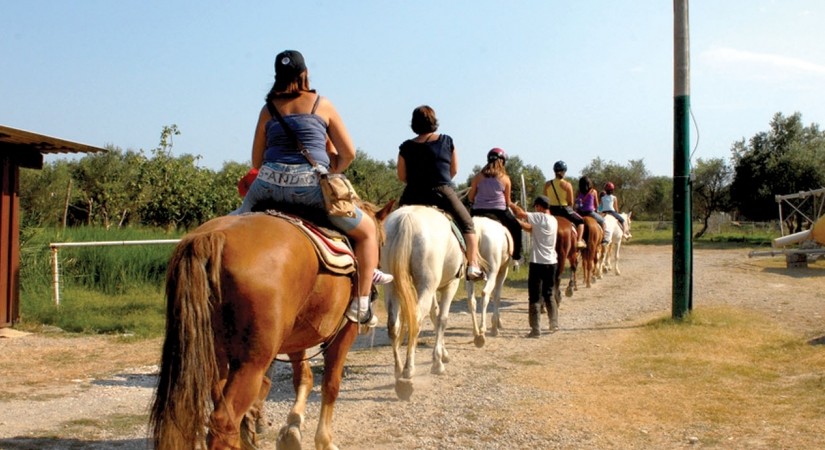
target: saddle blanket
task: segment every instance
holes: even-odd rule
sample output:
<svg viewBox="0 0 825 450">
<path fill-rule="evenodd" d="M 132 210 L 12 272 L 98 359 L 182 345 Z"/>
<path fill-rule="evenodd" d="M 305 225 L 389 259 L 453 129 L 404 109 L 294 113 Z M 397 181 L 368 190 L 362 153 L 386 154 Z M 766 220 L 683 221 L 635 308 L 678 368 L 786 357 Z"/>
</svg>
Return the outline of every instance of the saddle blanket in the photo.
<svg viewBox="0 0 825 450">
<path fill-rule="evenodd" d="M 353 251 L 346 236 L 339 232 L 331 229 L 318 226 L 300 217 L 275 210 L 266 210 L 265 213 L 271 216 L 281 218 L 289 222 L 304 233 L 311 241 L 321 264 L 323 268 L 333 273 L 344 275 L 349 275 L 356 271 L 356 263 Z"/>
</svg>

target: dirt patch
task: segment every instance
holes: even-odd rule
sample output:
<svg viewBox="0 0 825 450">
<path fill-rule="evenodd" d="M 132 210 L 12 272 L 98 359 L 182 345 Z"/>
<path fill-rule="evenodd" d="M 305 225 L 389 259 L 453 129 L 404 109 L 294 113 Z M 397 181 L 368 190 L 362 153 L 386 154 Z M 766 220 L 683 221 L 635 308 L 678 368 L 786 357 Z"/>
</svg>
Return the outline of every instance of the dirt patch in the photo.
<svg viewBox="0 0 825 450">
<path fill-rule="evenodd" d="M 385 327 L 379 327 L 374 336 L 361 336 L 350 355 L 334 420 L 335 440 L 342 448 L 398 449 L 403 448 L 670 448 L 703 446 L 709 448 L 816 448 L 825 444 L 816 434 L 789 437 L 783 424 L 744 423 L 726 430 L 711 430 L 699 419 L 675 423 L 668 418 L 647 416 L 643 407 L 645 400 L 668 394 L 649 387 L 600 386 L 596 383 L 620 365 L 618 349 L 632 338 L 644 321 L 669 315 L 671 308 L 671 250 L 663 246 L 624 246 L 622 257 L 622 276 L 609 275 L 589 289 L 582 288 L 562 303 L 560 313 L 561 331 L 537 340 L 522 338 L 527 331 L 526 292 L 509 288 L 505 294 L 502 316 L 505 329 L 482 349 L 474 347 L 465 300 L 454 303 L 445 340 L 451 357 L 445 376 L 430 375 L 432 326 L 425 326 L 418 356 L 413 400 L 404 403 L 395 397 L 391 350 L 387 345 Z M 129 344 L 105 337 L 69 337 L 36 333 L 23 337 L 0 340 L 0 349 L 6 361 L 0 374 L 0 449 L 147 449 L 145 422 L 156 374 L 160 340 Z M 767 264 L 762 260 L 748 259 L 746 250 L 697 250 L 694 254 L 694 308 L 721 304 L 761 312 L 807 342 L 814 342 L 825 334 L 825 264 L 819 263 L 806 270 L 785 270 L 783 261 Z M 267 417 L 275 424 L 282 423 L 293 397 L 286 364 L 275 365 L 273 387 L 267 402 Z M 303 445 L 311 449 L 320 400 L 317 385 L 310 397 Z M 608 405 L 636 397 L 641 406 L 624 416 Z M 790 416 L 787 421 L 799 421 L 813 429 L 823 429 L 823 419 Z M 263 434 L 264 448 L 275 446 L 273 429 Z"/>
</svg>

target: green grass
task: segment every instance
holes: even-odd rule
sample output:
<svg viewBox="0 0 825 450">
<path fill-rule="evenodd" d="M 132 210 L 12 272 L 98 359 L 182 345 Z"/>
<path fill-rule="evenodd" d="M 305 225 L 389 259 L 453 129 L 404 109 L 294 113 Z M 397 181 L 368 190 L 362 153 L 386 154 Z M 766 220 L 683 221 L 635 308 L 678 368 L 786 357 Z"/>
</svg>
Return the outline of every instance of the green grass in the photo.
<svg viewBox="0 0 825 450">
<path fill-rule="evenodd" d="M 770 246 L 773 239 L 779 237 L 779 233 L 769 228 L 751 225 L 737 227 L 731 224 L 709 229 L 701 238 L 693 241 L 695 248 L 749 248 L 765 246 Z M 625 245 L 671 245 L 673 241 L 673 229 L 672 222 L 640 221 L 633 221 L 632 226 L 632 232 L 633 238 Z M 702 226 L 698 223 L 693 223 L 693 233 L 697 232 Z"/>
<path fill-rule="evenodd" d="M 45 325 L 57 327 L 69 332 L 93 334 L 116 334 L 149 339 L 163 334 L 165 318 L 163 291 L 166 267 L 174 245 L 160 244 L 140 246 L 119 246 L 64 248 L 59 250 L 60 280 L 60 306 L 54 304 L 50 243 L 65 242 L 120 241 L 179 238 L 162 230 L 133 228 L 104 230 L 100 228 L 80 227 L 61 231 L 54 229 L 21 229 L 20 328 L 36 330 Z M 696 248 L 757 247 L 770 244 L 770 240 L 776 236 L 759 228 L 740 227 L 719 230 L 715 233 L 710 233 L 695 243 Z M 633 238 L 627 245 L 670 245 L 672 241 L 671 223 L 645 222 L 633 222 Z M 506 285 L 510 289 L 526 289 L 528 271 L 526 263 L 519 271 L 510 271 Z"/>
<path fill-rule="evenodd" d="M 162 290 L 167 266 L 173 247 L 170 243 L 133 246 L 71 247 L 58 249 L 60 306 L 55 305 L 50 243 L 68 242 L 123 241 L 158 239 L 174 239 L 179 236 L 152 229 L 124 229 L 110 230 L 83 227 L 67 229 L 64 233 L 54 229 L 29 229 L 21 231 L 20 328 L 35 329 L 44 325 L 55 326 L 69 332 L 100 334 L 122 334 L 143 338 L 162 336 L 165 319 L 165 314 Z"/>
</svg>

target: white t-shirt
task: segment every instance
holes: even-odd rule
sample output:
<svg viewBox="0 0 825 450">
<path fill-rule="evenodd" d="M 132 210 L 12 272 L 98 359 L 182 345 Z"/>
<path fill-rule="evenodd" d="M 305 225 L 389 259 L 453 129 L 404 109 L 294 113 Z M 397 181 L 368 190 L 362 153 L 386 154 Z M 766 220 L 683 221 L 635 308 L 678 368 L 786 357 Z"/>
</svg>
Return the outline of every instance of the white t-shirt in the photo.
<svg viewBox="0 0 825 450">
<path fill-rule="evenodd" d="M 532 239 L 532 246 L 530 262 L 542 264 L 557 264 L 556 244 L 558 223 L 555 217 L 547 213 L 533 212 L 527 212 L 527 222 L 532 225 L 531 235 Z"/>
</svg>

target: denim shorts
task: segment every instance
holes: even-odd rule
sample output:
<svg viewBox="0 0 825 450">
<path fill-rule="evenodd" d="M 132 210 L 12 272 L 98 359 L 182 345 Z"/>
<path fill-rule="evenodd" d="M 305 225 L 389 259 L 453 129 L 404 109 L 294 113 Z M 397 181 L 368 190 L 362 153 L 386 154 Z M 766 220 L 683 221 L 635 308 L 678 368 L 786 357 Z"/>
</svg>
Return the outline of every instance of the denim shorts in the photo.
<svg viewBox="0 0 825 450">
<path fill-rule="evenodd" d="M 231 214 L 239 214 L 252 211 L 256 203 L 263 201 L 270 201 L 301 205 L 314 208 L 324 209 L 323 195 L 313 168 L 310 164 L 286 164 L 274 162 L 265 162 L 261 169 L 263 177 L 260 173 L 251 186 L 240 207 Z M 345 217 L 329 216 L 329 220 L 338 228 L 346 233 L 355 228 L 362 221 L 363 213 L 357 206 L 355 218 Z"/>
</svg>

